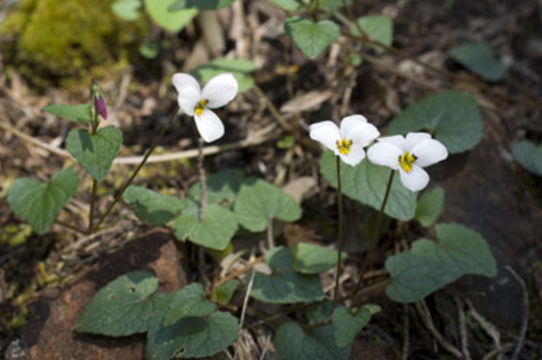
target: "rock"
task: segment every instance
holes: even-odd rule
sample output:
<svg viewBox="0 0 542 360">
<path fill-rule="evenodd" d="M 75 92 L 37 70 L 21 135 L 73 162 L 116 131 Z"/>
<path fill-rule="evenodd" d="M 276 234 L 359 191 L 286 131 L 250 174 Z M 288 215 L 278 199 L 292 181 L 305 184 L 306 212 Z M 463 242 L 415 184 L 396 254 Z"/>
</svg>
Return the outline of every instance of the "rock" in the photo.
<svg viewBox="0 0 542 360">
<path fill-rule="evenodd" d="M 74 331 L 77 319 L 86 305 L 98 290 L 112 280 L 121 275 L 136 270 L 149 270 L 158 277 L 160 284 L 159 291 L 168 292 L 178 289 L 187 283 L 186 275 L 181 267 L 175 243 L 168 234 L 154 231 L 130 242 L 121 250 L 106 257 L 78 279 L 67 285 L 62 290 L 46 289 L 41 292 L 37 301 L 30 304 L 28 321 L 22 332 L 22 341 L 29 349 L 30 359 L 41 360 L 70 360 L 74 359 L 97 360 L 135 360 L 144 358 L 145 348 L 145 335 L 139 335 L 115 339 L 111 338 L 79 334 Z"/>
</svg>

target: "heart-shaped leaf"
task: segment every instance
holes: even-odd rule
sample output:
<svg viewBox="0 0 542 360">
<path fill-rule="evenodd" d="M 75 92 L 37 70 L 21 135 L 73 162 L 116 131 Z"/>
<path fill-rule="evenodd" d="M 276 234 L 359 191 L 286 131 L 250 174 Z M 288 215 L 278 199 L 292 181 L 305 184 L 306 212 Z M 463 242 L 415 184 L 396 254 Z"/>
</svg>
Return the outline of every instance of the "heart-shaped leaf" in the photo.
<svg viewBox="0 0 542 360">
<path fill-rule="evenodd" d="M 391 46 L 393 39 L 393 24 L 392 20 L 388 17 L 384 15 L 368 15 L 370 16 L 365 16 L 358 19 L 358 23 L 364 32 L 369 36 L 371 40 L 375 40 L 387 46 Z M 367 45 L 374 48 L 377 52 L 383 52 L 384 50 L 381 46 L 370 44 Z M 356 35 L 359 35 L 357 28 L 352 28 Z"/>
<path fill-rule="evenodd" d="M 43 108 L 42 110 L 51 114 L 61 117 L 70 121 L 77 122 L 81 124 L 89 124 L 93 121 L 90 104 L 69 105 L 61 104 L 55 104 Z"/>
<path fill-rule="evenodd" d="M 498 60 L 492 47 L 485 43 L 466 43 L 452 48 L 448 51 L 448 55 L 453 59 L 471 71 L 482 77 L 484 80 L 491 81 L 497 81 L 503 78 L 505 71 L 504 65 Z"/>
<path fill-rule="evenodd" d="M 151 19 L 167 31 L 174 32 L 180 31 L 182 29 L 197 15 L 198 9 L 194 8 L 175 11 L 171 11 L 169 8 L 174 4 L 174 0 L 144 0 L 145 8 Z"/>
<path fill-rule="evenodd" d="M 296 243 L 290 248 L 293 256 L 293 266 L 296 271 L 306 274 L 318 274 L 326 271 L 336 266 L 338 254 L 337 251 L 330 249 L 327 247 L 306 243 Z M 344 261 L 347 257 L 347 253 L 342 253 L 341 260 Z"/>
<path fill-rule="evenodd" d="M 287 11 L 291 11 L 292 12 L 298 9 L 301 5 L 300 1 L 296 0 L 271 0 L 273 4 L 274 4 Z"/>
<path fill-rule="evenodd" d="M 79 183 L 79 179 L 77 173 L 71 169 L 65 169 L 59 171 L 45 184 L 35 179 L 27 178 L 20 178 L 15 180 L 8 190 L 7 195 L 7 200 L 12 212 L 28 221 L 36 233 L 43 234 L 47 232 L 54 221 L 60 210 L 75 193 Z"/>
<path fill-rule="evenodd" d="M 122 132 L 117 128 L 113 126 L 108 126 L 98 130 L 94 135 L 90 134 L 87 129 L 78 129 L 70 131 L 66 139 L 66 147 L 69 152 L 78 162 L 82 166 L 91 174 L 93 178 L 99 181 L 105 178 L 108 172 L 112 162 L 117 154 L 122 142 Z"/>
<path fill-rule="evenodd" d="M 119 277 L 108 284 L 97 293 L 86 306 L 82 314 L 77 321 L 77 332 L 98 334 L 110 336 L 126 336 L 147 331 L 153 312 L 153 304 L 151 296 L 156 290 L 158 286 L 158 280 L 151 273 L 143 271 L 136 271 Z"/>
<path fill-rule="evenodd" d="M 538 176 L 542 176 L 542 146 L 537 146 L 533 143 L 529 141 L 521 141 L 513 145 L 512 152 L 513 156 L 516 161 L 520 163 L 523 167 L 531 173 Z"/>
<path fill-rule="evenodd" d="M 192 74 L 203 83 L 207 82 L 213 77 L 225 72 L 231 72 L 239 84 L 239 94 L 248 91 L 253 85 L 255 83 L 251 74 L 257 68 L 255 63 L 249 60 L 243 59 L 234 59 L 218 58 L 200 66 L 192 71 Z"/>
<path fill-rule="evenodd" d="M 328 46 L 339 36 L 340 30 L 339 26 L 330 20 L 321 20 L 317 22 L 296 16 L 285 19 L 284 25 L 286 33 L 290 36 L 305 55 L 312 59 L 317 58 L 324 50 Z"/>
<path fill-rule="evenodd" d="M 275 186 L 263 180 L 258 179 L 256 180 L 251 179 L 246 181 L 241 187 L 236 199 L 234 206 L 235 213 L 241 225 L 254 232 L 262 231 L 266 229 L 270 218 L 286 221 L 294 221 L 300 218 L 301 214 L 301 209 L 298 203 L 291 197 L 283 191 Z"/>
<path fill-rule="evenodd" d="M 386 292 L 391 299 L 403 303 L 414 302 L 445 286 L 466 274 L 476 274 L 491 277 L 496 275 L 496 262 L 485 239 L 476 232 L 458 224 L 437 224 L 436 229 L 438 243 L 423 238 L 414 242 L 410 251 L 395 255 L 387 259 L 385 265 L 392 278 L 392 283 L 388 287 Z"/>
<path fill-rule="evenodd" d="M 168 304 L 169 310 L 165 312 L 163 324 L 169 326 L 175 323 L 179 320 L 186 317 L 201 317 L 206 316 L 212 313 L 216 310 L 216 306 L 211 302 L 205 300 L 205 292 L 202 285 L 198 283 L 193 283 L 174 293 L 173 294 Z"/>
<path fill-rule="evenodd" d="M 289 322 L 280 326 L 275 335 L 274 344 L 280 359 L 291 360 L 289 359 L 302 360 L 344 360 L 348 359 L 350 351 L 350 347 L 338 347 L 334 339 L 334 333 L 332 325 L 322 326 L 306 332 L 297 324 L 293 322 Z"/>
<path fill-rule="evenodd" d="M 417 204 L 416 213 L 415 218 L 419 221 L 421 225 L 425 227 L 429 227 L 437 220 L 441 213 L 444 205 L 444 200 L 445 192 L 442 187 L 437 187 L 425 192 L 421 195 Z"/>
<path fill-rule="evenodd" d="M 229 208 L 233 205 L 235 198 L 244 179 L 244 171 L 237 169 L 230 169 L 212 175 L 208 178 L 206 183 L 207 187 L 207 204 L 217 204 Z M 201 200 L 201 185 L 199 181 L 191 187 L 188 193 L 188 198 L 198 204 Z"/>
<path fill-rule="evenodd" d="M 188 202 L 172 196 L 164 195 L 142 187 L 131 185 L 126 190 L 123 195 L 123 200 L 128 203 L 138 218 L 145 224 L 151 226 L 163 226 L 182 211 L 188 206 Z"/>
<path fill-rule="evenodd" d="M 465 92 L 454 90 L 450 90 L 431 95 L 412 105 L 395 117 L 390 123 L 388 129 L 388 134 L 405 134 L 412 131 L 427 130 L 433 134 L 435 138 L 444 144 L 450 153 L 460 153 L 471 149 L 479 143 L 482 137 L 483 126 L 480 111 L 473 96 Z"/>
<path fill-rule="evenodd" d="M 354 167 L 348 166 L 341 164 L 341 174 L 342 190 L 345 195 L 364 204 L 372 207 L 378 211 L 381 207 L 390 173 L 389 169 L 384 167 L 375 165 L 366 160 Z M 388 216 L 402 220 L 408 220 L 413 218 L 415 214 L 416 204 L 416 194 L 406 189 L 401 183 L 399 178 L 395 175 L 392 185 L 388 200 L 384 211 Z M 320 171 L 333 189 L 337 187 L 335 156 L 330 150 L 322 155 L 320 162 Z"/>
<path fill-rule="evenodd" d="M 188 240 L 199 245 L 216 250 L 224 250 L 229 244 L 238 227 L 235 215 L 230 211 L 218 205 L 209 205 L 204 210 L 203 221 L 200 221 L 197 214 L 183 213 L 174 220 L 171 226 L 177 239 L 183 241 Z"/>
<path fill-rule="evenodd" d="M 252 290 L 250 296 L 258 300 L 271 303 L 287 303 L 306 302 L 319 300 L 323 298 L 322 286 L 319 277 L 314 275 L 306 275 L 296 272 L 293 267 L 293 258 L 289 248 L 277 247 L 266 252 L 265 256 L 266 260 L 273 272 L 270 276 L 259 272 L 255 273 Z"/>
<path fill-rule="evenodd" d="M 335 341 L 338 347 L 342 347 L 350 345 L 365 325 L 367 325 L 373 315 L 381 311 L 380 307 L 376 305 L 365 305 L 356 311 L 352 312 L 343 306 L 340 306 L 335 309 L 332 315 L 332 323 L 334 331 Z"/>
<path fill-rule="evenodd" d="M 225 282 L 213 288 L 212 297 L 214 301 L 222 305 L 225 305 L 229 303 L 233 295 L 239 284 L 239 281 L 235 279 L 230 280 Z"/>
<path fill-rule="evenodd" d="M 116 0 L 111 4 L 111 8 L 114 14 L 118 17 L 124 20 L 129 21 L 134 21 L 138 19 L 139 15 L 139 9 L 142 5 L 141 0 Z"/>
</svg>

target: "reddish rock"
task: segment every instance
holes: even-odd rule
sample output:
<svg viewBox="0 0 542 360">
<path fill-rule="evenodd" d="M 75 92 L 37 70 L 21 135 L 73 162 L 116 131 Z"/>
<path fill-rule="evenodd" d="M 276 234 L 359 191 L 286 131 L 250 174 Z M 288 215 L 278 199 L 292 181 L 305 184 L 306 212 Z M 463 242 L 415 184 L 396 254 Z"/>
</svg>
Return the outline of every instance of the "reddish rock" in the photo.
<svg viewBox="0 0 542 360">
<path fill-rule="evenodd" d="M 115 339 L 111 338 L 79 334 L 74 331 L 77 319 L 86 305 L 98 290 L 112 280 L 121 275 L 136 270 L 147 270 L 154 273 L 160 281 L 159 291 L 169 292 L 177 289 L 186 284 L 186 276 L 179 262 L 179 256 L 175 244 L 167 234 L 153 232 L 130 242 L 123 249 L 106 257 L 78 279 L 72 282 L 62 290 L 46 289 L 40 295 L 37 301 L 29 305 L 29 318 L 22 335 L 22 342 L 29 347 L 30 360 L 71 360 L 76 359 L 95 360 L 135 360 L 144 358 L 145 348 L 145 335 L 140 335 Z"/>
</svg>

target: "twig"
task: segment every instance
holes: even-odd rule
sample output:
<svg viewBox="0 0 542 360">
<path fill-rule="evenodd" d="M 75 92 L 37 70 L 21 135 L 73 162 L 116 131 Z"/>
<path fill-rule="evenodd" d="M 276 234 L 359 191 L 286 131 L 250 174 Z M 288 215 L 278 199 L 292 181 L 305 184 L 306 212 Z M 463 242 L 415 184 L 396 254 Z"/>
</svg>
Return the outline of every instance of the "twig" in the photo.
<svg viewBox="0 0 542 360">
<path fill-rule="evenodd" d="M 439 332 L 435 327 L 429 310 L 423 299 L 416 303 L 416 307 L 420 316 L 421 316 L 423 322 L 426 327 L 431 333 L 438 343 L 445 349 L 459 359 L 463 359 L 463 354 L 454 346 L 445 339 Z"/>
<path fill-rule="evenodd" d="M 267 232 L 267 236 L 268 250 L 273 249 L 275 246 L 273 228 L 273 217 L 271 216 L 268 217 Z"/>
<path fill-rule="evenodd" d="M 505 344 L 499 349 L 495 349 L 485 355 L 482 359 L 483 360 L 490 360 L 494 358 L 494 357 L 498 355 L 502 357 L 502 354 L 505 352 L 514 348 L 514 344 Z"/>
<path fill-rule="evenodd" d="M 459 324 L 459 329 L 461 340 L 461 346 L 463 355 L 465 360 L 470 360 L 471 358 L 468 348 L 468 339 L 466 325 L 466 321 L 465 314 L 463 309 L 464 305 L 460 298 L 457 295 L 454 299 L 456 303 L 456 307 L 458 312 Z"/>
<path fill-rule="evenodd" d="M 228 281 L 243 275 L 252 269 L 255 265 L 264 260 L 264 256 L 262 254 L 262 256 L 255 258 L 251 259 L 244 267 L 232 273 L 225 277 L 215 285 L 215 287 L 220 285 Z"/>
<path fill-rule="evenodd" d="M 517 274 L 513 268 L 507 265 L 505 268 L 519 284 L 521 286 L 522 294 L 522 306 L 523 314 L 521 328 L 519 338 L 513 354 L 510 360 L 517 360 L 522 348 L 523 348 L 527 331 L 528 325 L 529 309 L 528 294 L 526 285 L 522 278 Z"/>
<path fill-rule="evenodd" d="M 410 341 L 410 328 L 409 309 L 409 305 L 405 303 L 404 308 L 404 313 L 403 334 L 403 341 L 402 354 L 401 359 L 403 360 L 407 360 L 409 355 Z"/>
<path fill-rule="evenodd" d="M 483 317 L 475 308 L 472 303 L 468 298 L 466 301 L 469 308 L 470 314 L 472 315 L 473 319 L 477 321 L 487 334 L 492 338 L 495 345 L 496 350 L 501 350 L 500 333 L 496 326 Z M 502 353 L 499 353 L 498 360 L 503 360 Z"/>
<path fill-rule="evenodd" d="M 253 283 L 254 281 L 255 271 L 252 271 L 251 276 L 249 282 L 247 286 L 247 289 L 243 303 L 243 305 L 240 318 L 240 322 L 239 326 L 240 330 L 239 333 L 241 333 L 243 326 L 245 318 L 247 306 L 248 306 L 249 296 L 252 289 Z M 234 360 L 237 358 L 238 348 L 238 347 L 242 345 L 238 345 L 235 350 L 233 358 Z"/>
<path fill-rule="evenodd" d="M 269 99 L 265 94 L 258 86 L 254 84 L 252 89 L 258 96 L 265 101 L 266 106 L 273 117 L 277 122 L 282 129 L 288 132 L 292 132 L 293 130 L 292 126 L 286 122 L 286 121 L 282 116 L 279 111 Z"/>
<path fill-rule="evenodd" d="M 74 226 L 59 220 L 55 220 L 54 223 L 55 224 L 59 225 L 77 233 L 78 234 L 83 235 L 87 235 L 87 233 L 86 232 L 81 230 Z"/>
<path fill-rule="evenodd" d="M 88 223 L 88 228 L 87 232 L 90 234 L 93 230 L 93 223 L 95 210 L 95 206 L 97 190 L 98 181 L 97 180 L 93 178 L 92 180 L 92 184 L 90 198 L 90 207 Z"/>
</svg>

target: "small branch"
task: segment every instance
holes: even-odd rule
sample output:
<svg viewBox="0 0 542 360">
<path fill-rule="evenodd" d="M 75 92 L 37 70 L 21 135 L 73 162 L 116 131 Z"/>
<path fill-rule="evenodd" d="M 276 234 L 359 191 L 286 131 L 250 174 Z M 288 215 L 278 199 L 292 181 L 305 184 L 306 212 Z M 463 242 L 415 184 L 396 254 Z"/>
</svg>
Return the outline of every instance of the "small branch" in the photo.
<svg viewBox="0 0 542 360">
<path fill-rule="evenodd" d="M 293 128 L 282 116 L 279 111 L 274 105 L 260 88 L 255 84 L 254 84 L 252 89 L 260 98 L 264 100 L 267 108 L 273 117 L 277 122 L 282 129 L 288 132 L 293 132 Z"/>
<path fill-rule="evenodd" d="M 429 310 L 425 304 L 424 299 L 416 303 L 416 307 L 420 316 L 421 316 L 423 322 L 426 327 L 431 333 L 439 344 L 445 349 L 459 359 L 463 359 L 463 354 L 455 347 L 444 338 L 438 331 L 435 327 Z"/>
<path fill-rule="evenodd" d="M 251 259 L 244 267 L 232 273 L 225 277 L 216 284 L 215 283 L 215 287 L 220 285 L 228 281 L 243 275 L 249 271 L 257 264 L 263 261 L 265 256 L 261 256 L 256 258 Z"/>
<path fill-rule="evenodd" d="M 465 314 L 463 309 L 464 305 L 460 298 L 456 296 L 455 298 L 456 306 L 458 312 L 459 324 L 459 330 L 461 341 L 461 346 L 463 355 L 465 360 L 472 360 L 468 349 L 468 336 L 466 326 L 466 319 Z"/>
<path fill-rule="evenodd" d="M 55 220 L 54 223 L 82 235 L 88 235 L 85 231 L 81 230 L 78 228 L 69 224 L 59 220 Z"/>
<path fill-rule="evenodd" d="M 275 246 L 273 228 L 273 217 L 269 216 L 268 218 L 267 231 L 267 236 L 268 250 L 273 249 Z"/>
<path fill-rule="evenodd" d="M 476 320 L 484 330 L 493 340 L 496 350 L 501 350 L 500 333 L 496 326 L 490 322 L 477 311 L 470 300 L 466 300 L 470 313 L 474 320 Z M 502 353 L 499 353 L 497 360 L 503 360 Z"/>
<path fill-rule="evenodd" d="M 403 343 L 401 360 L 408 360 L 410 344 L 410 326 L 409 309 L 409 305 L 405 303 L 404 308 L 404 313 L 403 334 Z"/>
<path fill-rule="evenodd" d="M 247 286 L 247 290 L 244 298 L 243 305 L 241 313 L 240 320 L 239 328 L 240 328 L 239 332 L 240 336 L 243 326 L 249 299 L 249 296 L 252 289 L 255 273 L 255 271 L 252 271 L 252 273 L 249 282 Z M 241 344 L 240 344 L 236 347 L 235 352 L 233 358 L 234 360 L 237 359 L 238 349 Z"/>
<path fill-rule="evenodd" d="M 522 348 L 523 348 L 527 331 L 528 325 L 529 309 L 528 294 L 526 285 L 522 278 L 515 272 L 512 267 L 506 265 L 506 269 L 519 284 L 521 286 L 522 294 L 522 306 L 523 314 L 521 328 L 519 338 L 513 354 L 510 360 L 517 360 Z"/>
</svg>

